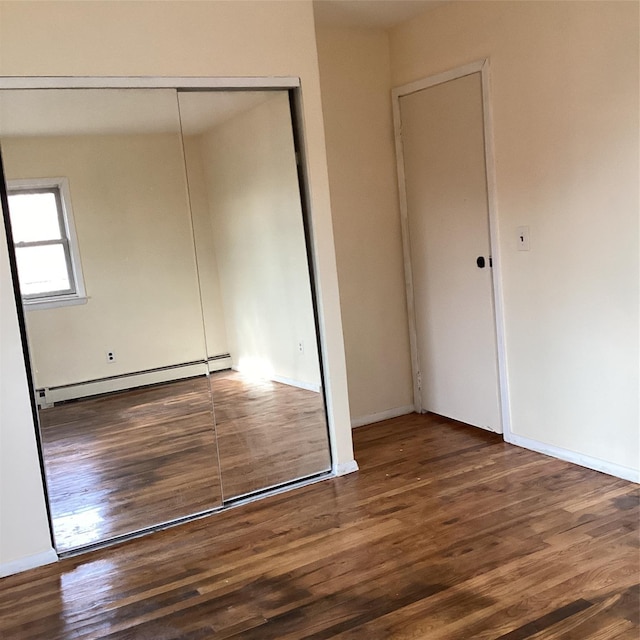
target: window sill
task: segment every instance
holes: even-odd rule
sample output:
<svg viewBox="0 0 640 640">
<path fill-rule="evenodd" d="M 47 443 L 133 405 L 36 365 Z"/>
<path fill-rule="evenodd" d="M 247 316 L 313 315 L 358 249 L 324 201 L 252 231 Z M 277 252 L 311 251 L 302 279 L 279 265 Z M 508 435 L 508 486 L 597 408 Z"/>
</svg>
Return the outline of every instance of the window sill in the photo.
<svg viewBox="0 0 640 640">
<path fill-rule="evenodd" d="M 46 298 L 35 300 L 23 300 L 23 306 L 25 311 L 48 309 L 57 308 L 68 306 L 83 305 L 87 303 L 89 298 L 86 296 L 57 296 L 59 297 Z"/>
</svg>

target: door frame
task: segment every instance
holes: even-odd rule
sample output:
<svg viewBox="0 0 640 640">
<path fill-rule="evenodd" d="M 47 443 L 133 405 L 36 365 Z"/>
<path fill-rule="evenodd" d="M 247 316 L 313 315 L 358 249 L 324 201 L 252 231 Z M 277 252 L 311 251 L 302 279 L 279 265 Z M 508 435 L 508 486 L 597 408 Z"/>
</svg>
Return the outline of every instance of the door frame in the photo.
<svg viewBox="0 0 640 640">
<path fill-rule="evenodd" d="M 400 98 L 440 84 L 476 73 L 481 73 L 485 167 L 487 187 L 487 200 L 489 216 L 489 238 L 492 261 L 492 281 L 498 375 L 500 420 L 504 439 L 511 434 L 511 424 L 505 337 L 505 329 L 498 218 L 496 180 L 494 158 L 493 133 L 490 99 L 489 59 L 486 58 L 397 87 L 392 89 L 392 102 L 402 240 L 413 384 L 414 408 L 417 413 L 423 412 L 417 342 L 417 331 L 409 230 L 406 185 L 400 104 Z"/>
</svg>

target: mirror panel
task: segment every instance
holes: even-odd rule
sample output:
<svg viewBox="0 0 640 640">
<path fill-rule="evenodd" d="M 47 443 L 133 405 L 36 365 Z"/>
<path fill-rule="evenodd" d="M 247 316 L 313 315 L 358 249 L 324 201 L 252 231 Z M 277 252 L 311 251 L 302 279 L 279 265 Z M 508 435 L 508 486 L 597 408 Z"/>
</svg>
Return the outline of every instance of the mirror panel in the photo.
<svg viewBox="0 0 640 640">
<path fill-rule="evenodd" d="M 197 253 L 224 496 L 227 500 L 329 470 L 331 466 L 318 345 L 289 102 L 288 91 L 185 91 L 178 94 Z"/>
<path fill-rule="evenodd" d="M 3 90 L 0 94 L 0 141 L 9 191 L 36 180 L 64 179 L 79 255 L 79 286 L 87 288 L 84 303 L 40 309 L 26 304 L 26 321 L 40 410 L 41 436 L 56 547 L 64 552 L 220 506 L 222 500 L 204 334 L 176 95 L 175 90 L 49 89 L 45 90 Z"/>
</svg>

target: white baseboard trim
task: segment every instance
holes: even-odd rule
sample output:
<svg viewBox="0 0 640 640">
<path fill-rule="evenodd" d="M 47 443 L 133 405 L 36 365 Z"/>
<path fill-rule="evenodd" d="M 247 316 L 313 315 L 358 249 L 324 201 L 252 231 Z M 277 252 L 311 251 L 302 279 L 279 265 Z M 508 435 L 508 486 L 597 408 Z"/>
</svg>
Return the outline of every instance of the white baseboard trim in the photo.
<svg viewBox="0 0 640 640">
<path fill-rule="evenodd" d="M 282 376 L 276 375 L 272 375 L 265 379 L 291 386 L 319 393 L 321 390 L 321 386 L 319 383 L 302 381 L 296 380 Z M 236 366 L 232 366 L 231 369 L 241 374 L 247 374 L 242 368 Z"/>
<path fill-rule="evenodd" d="M 272 380 L 276 382 L 295 387 L 319 393 L 321 389 L 320 384 L 316 383 L 307 382 L 294 380 L 289 378 L 284 377 L 275 375 L 276 376 L 272 376 Z"/>
<path fill-rule="evenodd" d="M 350 461 L 334 465 L 333 471 L 336 476 L 341 476 L 356 472 L 360 469 L 355 459 L 350 460 Z"/>
<path fill-rule="evenodd" d="M 22 558 L 6 563 L 0 564 L 0 578 L 38 567 L 53 563 L 58 561 L 58 557 L 54 549 L 52 548 L 44 552 Z"/>
<path fill-rule="evenodd" d="M 374 414 L 352 418 L 351 423 L 352 428 L 355 428 L 393 418 L 409 414 L 415 412 L 415 405 L 405 405 L 407 406 L 398 407 Z"/>
<path fill-rule="evenodd" d="M 531 439 L 511 433 L 504 433 L 504 440 L 509 443 L 518 446 L 544 454 L 597 471 L 626 480 L 636 483 L 640 483 L 640 470 L 619 465 L 566 449 Z"/>
</svg>

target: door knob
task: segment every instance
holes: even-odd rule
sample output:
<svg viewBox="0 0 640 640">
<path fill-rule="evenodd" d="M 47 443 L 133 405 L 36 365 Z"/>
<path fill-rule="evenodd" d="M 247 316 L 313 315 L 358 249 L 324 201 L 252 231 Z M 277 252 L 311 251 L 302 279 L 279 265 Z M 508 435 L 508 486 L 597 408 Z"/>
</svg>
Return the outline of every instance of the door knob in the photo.
<svg viewBox="0 0 640 640">
<path fill-rule="evenodd" d="M 483 268 L 485 267 L 485 259 L 483 256 L 479 256 L 476 261 L 478 267 L 482 269 Z"/>
</svg>

